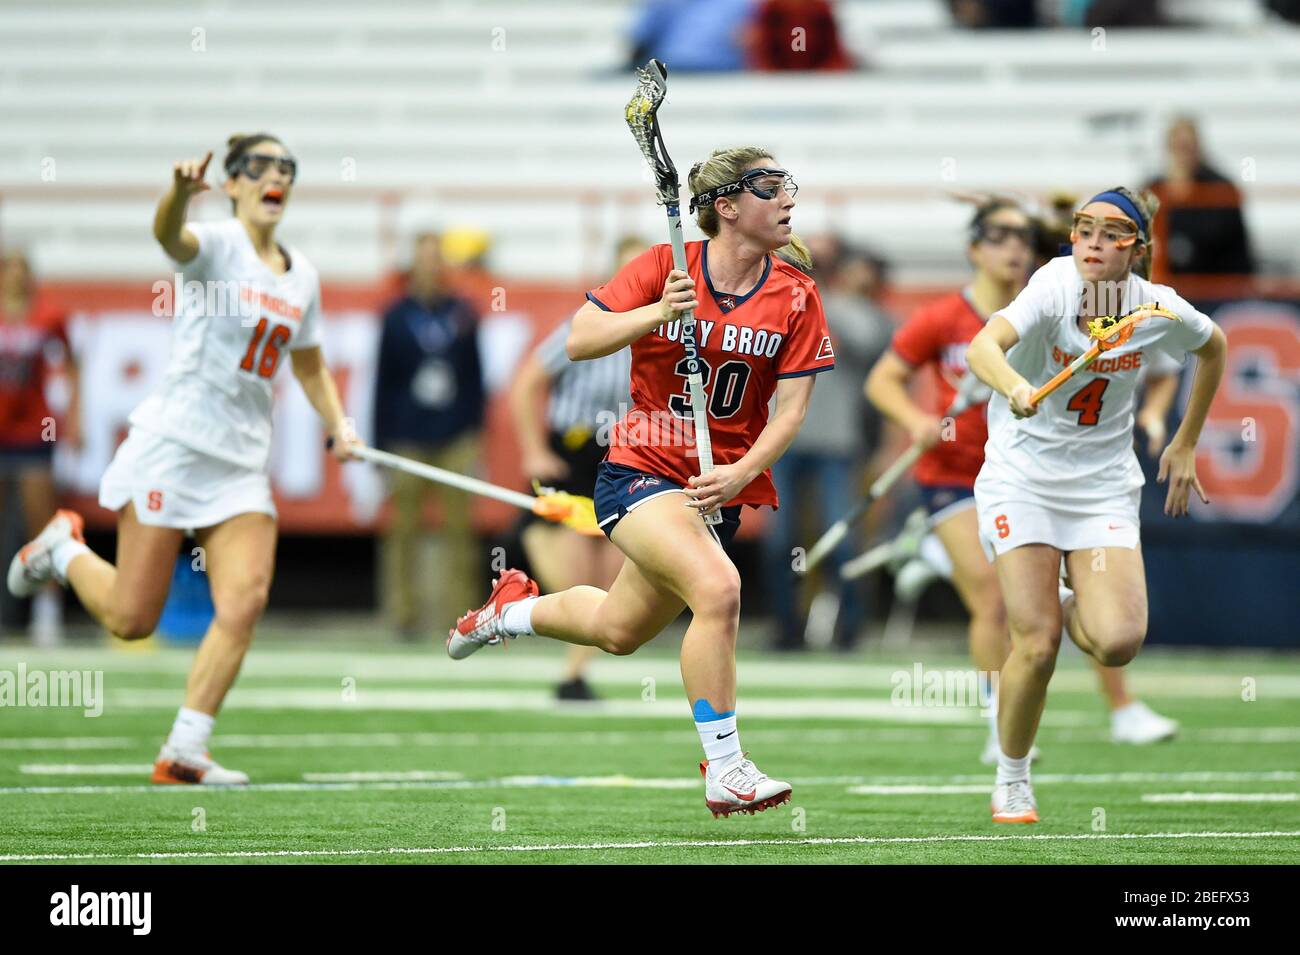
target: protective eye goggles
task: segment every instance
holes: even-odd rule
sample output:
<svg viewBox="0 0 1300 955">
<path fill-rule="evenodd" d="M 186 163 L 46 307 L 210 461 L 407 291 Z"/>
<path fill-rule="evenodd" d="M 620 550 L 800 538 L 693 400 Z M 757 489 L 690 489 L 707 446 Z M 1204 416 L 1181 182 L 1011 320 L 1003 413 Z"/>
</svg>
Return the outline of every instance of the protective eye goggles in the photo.
<svg viewBox="0 0 1300 955">
<path fill-rule="evenodd" d="M 1015 238 L 1025 245 L 1032 247 L 1035 241 L 1035 229 L 1031 226 L 1014 226 L 999 224 L 982 223 L 973 230 L 972 241 L 977 242 L 987 242 L 993 245 L 1003 245 L 1008 239 Z"/>
<path fill-rule="evenodd" d="M 259 179 L 274 165 L 279 173 L 289 178 L 291 183 L 296 179 L 297 161 L 292 157 L 255 153 L 245 153 L 226 169 L 232 179 L 242 174 L 254 181 Z"/>
<path fill-rule="evenodd" d="M 689 207 L 689 212 L 694 213 L 696 209 L 713 205 L 717 199 L 742 192 L 748 192 L 763 200 L 770 200 L 776 197 L 778 191 L 783 189 L 792 200 L 798 193 L 798 186 L 786 170 L 775 168 L 759 168 L 748 171 L 737 181 L 692 196 Z"/>
<path fill-rule="evenodd" d="M 1127 248 L 1145 239 L 1136 223 L 1125 217 L 1098 217 L 1075 213 L 1071 229 L 1071 241 L 1089 240 L 1098 234 L 1106 242 L 1121 248 Z"/>
</svg>

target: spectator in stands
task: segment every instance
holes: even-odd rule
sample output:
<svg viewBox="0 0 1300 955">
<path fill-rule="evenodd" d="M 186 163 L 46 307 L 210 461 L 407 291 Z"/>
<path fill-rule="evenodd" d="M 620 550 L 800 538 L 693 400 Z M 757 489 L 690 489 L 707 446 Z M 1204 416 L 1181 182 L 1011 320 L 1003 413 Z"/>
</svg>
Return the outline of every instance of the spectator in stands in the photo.
<svg viewBox="0 0 1300 955">
<path fill-rule="evenodd" d="M 764 541 L 769 592 L 776 621 L 775 649 L 801 649 L 805 643 L 797 580 L 791 572 L 792 551 L 798 538 L 801 504 L 816 502 L 815 526 L 825 528 L 849 510 L 859 495 L 864 462 L 873 446 L 866 443 L 869 432 L 879 433 L 879 415 L 865 404 L 863 388 L 868 372 L 889 344 L 894 324 L 880 305 L 886 263 L 870 253 L 826 237 L 808 243 L 811 249 L 821 249 L 826 258 L 813 260 L 836 356 L 836 374 L 816 384 L 805 419 L 816 426 L 804 428 L 772 470 L 782 507 L 773 514 L 773 524 Z M 855 554 L 851 538 L 823 565 L 840 601 L 833 637 L 835 645 L 843 649 L 851 648 L 866 617 L 861 583 L 839 584 L 839 566 Z M 864 429 L 863 419 L 874 424 Z"/>
<path fill-rule="evenodd" d="M 17 493 L 28 539 L 34 538 L 54 515 L 57 505 L 51 457 L 56 439 L 79 447 L 78 377 L 66 334 L 66 315 L 38 293 L 29 262 L 21 252 L 9 252 L 0 257 L 0 515 L 8 513 L 8 494 Z M 34 595 L 30 630 L 33 641 L 39 645 L 57 644 L 62 629 L 62 593 L 54 582 Z M 68 413 L 57 422 L 46 402 L 45 390 L 54 367 L 62 367 L 68 386 Z M 6 566 L 14 554 L 5 554 Z"/>
<path fill-rule="evenodd" d="M 1039 25 L 1035 0 L 949 0 L 949 7 L 955 22 L 958 26 L 971 29 L 1002 29 L 1035 27 Z"/>
<path fill-rule="evenodd" d="M 652 57 L 661 59 L 675 72 L 717 72 L 740 71 L 746 66 L 744 46 L 745 33 L 754 13 L 754 0 L 646 0 L 630 34 L 633 45 L 629 67 L 640 66 Z"/>
<path fill-rule="evenodd" d="M 1179 276 L 1248 275 L 1254 271 L 1241 205 L 1241 195 L 1234 183 L 1208 165 L 1202 153 L 1198 131 L 1194 120 L 1185 116 L 1174 119 L 1166 134 L 1166 163 L 1163 175 L 1150 182 L 1147 187 L 1159 198 L 1167 232 L 1163 241 L 1156 246 L 1155 281 L 1163 281 Z"/>
<path fill-rule="evenodd" d="M 479 433 L 483 425 L 486 399 L 477 340 L 478 315 L 466 300 L 445 291 L 439 235 L 423 234 L 416 238 L 406 294 L 387 309 L 384 316 L 377 364 L 374 409 L 374 443 L 380 448 L 459 473 L 473 473 L 479 462 Z M 438 618 L 456 614 L 478 602 L 478 565 L 470 557 L 474 547 L 469 496 L 401 472 L 391 472 L 393 517 L 384 535 L 384 599 L 397 630 L 407 637 L 417 634 L 420 621 L 414 580 L 426 497 L 438 494 L 446 558 L 434 578 Z"/>
<path fill-rule="evenodd" d="M 751 65 L 754 69 L 769 71 L 830 71 L 851 69 L 854 64 L 842 45 L 833 10 L 828 0 L 760 0 L 748 38 Z"/>
</svg>

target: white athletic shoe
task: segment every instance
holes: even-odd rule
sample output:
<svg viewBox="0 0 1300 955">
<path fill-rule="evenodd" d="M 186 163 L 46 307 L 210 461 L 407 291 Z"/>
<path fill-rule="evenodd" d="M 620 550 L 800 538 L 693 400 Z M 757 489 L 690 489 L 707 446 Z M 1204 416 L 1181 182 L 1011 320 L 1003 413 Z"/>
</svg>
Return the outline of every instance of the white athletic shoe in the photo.
<svg viewBox="0 0 1300 955">
<path fill-rule="evenodd" d="M 8 569 L 7 582 L 9 591 L 16 597 L 24 598 L 32 596 L 50 580 L 57 580 L 61 585 L 67 582 L 58 576 L 53 563 L 52 553 L 56 545 L 68 540 L 83 542 L 83 518 L 72 510 L 60 509 L 40 533 L 14 556 Z"/>
<path fill-rule="evenodd" d="M 155 784 L 192 784 L 237 786 L 249 784 L 249 777 L 245 773 L 224 768 L 218 764 L 205 752 L 185 752 L 164 743 L 155 764 L 151 781 Z"/>
<path fill-rule="evenodd" d="M 985 765 L 996 765 L 1001 752 L 999 742 L 996 737 L 989 737 L 980 757 L 980 762 Z M 1040 756 L 1040 750 L 1036 745 L 1032 745 L 1029 754 L 1031 764 L 1036 763 Z"/>
<path fill-rule="evenodd" d="M 447 653 L 453 659 L 464 659 L 484 646 L 495 645 L 514 637 L 503 629 L 502 619 L 506 609 L 511 605 L 525 599 L 538 596 L 540 592 L 537 583 L 518 570 L 508 569 L 495 581 L 487 602 L 477 610 L 467 611 L 450 631 L 447 643 Z"/>
<path fill-rule="evenodd" d="M 771 779 L 759 770 L 752 761 L 746 757 L 732 763 L 716 778 L 709 773 L 707 760 L 700 763 L 700 770 L 706 782 L 706 804 L 715 817 L 724 816 L 739 812 L 751 814 L 785 803 L 790 799 L 792 787 L 789 783 Z"/>
<path fill-rule="evenodd" d="M 991 801 L 992 821 L 996 823 L 1037 823 L 1039 818 L 1031 784 L 1027 781 L 1018 781 L 1009 784 L 995 785 Z"/>
<path fill-rule="evenodd" d="M 1112 712 L 1111 717 L 1111 738 L 1114 743 L 1148 744 L 1173 739 L 1179 729 L 1178 722 L 1157 714 L 1141 701 L 1135 701 Z"/>
</svg>

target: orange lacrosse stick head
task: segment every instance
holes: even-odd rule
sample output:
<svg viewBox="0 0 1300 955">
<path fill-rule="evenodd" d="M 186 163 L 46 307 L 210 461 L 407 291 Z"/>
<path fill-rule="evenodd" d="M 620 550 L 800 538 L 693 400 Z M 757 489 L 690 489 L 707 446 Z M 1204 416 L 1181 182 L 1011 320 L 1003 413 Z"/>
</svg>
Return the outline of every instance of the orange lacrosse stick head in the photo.
<svg viewBox="0 0 1300 955">
<path fill-rule="evenodd" d="M 1104 316 L 1089 321 L 1089 332 L 1101 353 L 1129 342 L 1137 325 L 1148 318 L 1158 316 L 1173 320 L 1180 320 L 1178 315 L 1153 303 L 1149 303 L 1140 306 L 1122 317 Z"/>
</svg>

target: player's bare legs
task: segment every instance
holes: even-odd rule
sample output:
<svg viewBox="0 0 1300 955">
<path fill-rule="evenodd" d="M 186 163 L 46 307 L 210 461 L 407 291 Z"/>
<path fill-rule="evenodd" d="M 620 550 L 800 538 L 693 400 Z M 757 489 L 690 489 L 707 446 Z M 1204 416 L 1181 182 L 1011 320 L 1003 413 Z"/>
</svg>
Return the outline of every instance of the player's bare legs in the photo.
<svg viewBox="0 0 1300 955">
<path fill-rule="evenodd" d="M 623 554 L 607 540 L 574 534 L 571 530 L 535 522 L 527 527 L 522 534 L 523 547 L 542 589 L 554 595 L 584 582 L 605 590 L 612 586 L 624 562 Z M 567 652 L 565 678 L 560 690 L 567 688 L 584 690 L 590 699 L 590 691 L 585 684 L 585 670 L 599 648 L 592 645 L 572 644 Z"/>
<path fill-rule="evenodd" d="M 273 573 L 277 535 L 276 521 L 265 513 L 245 513 L 212 527 L 198 531 L 196 537 L 205 554 L 215 613 L 194 660 L 187 683 L 185 707 L 215 716 L 227 692 L 233 684 L 252 639 L 255 627 L 265 608 Z"/>
<path fill-rule="evenodd" d="M 1016 759 L 1027 756 L 1036 734 L 1059 647 L 1062 625 L 1058 589 L 1060 551 L 1046 544 L 1028 544 L 1009 551 L 997 557 L 995 564 L 1006 604 L 1011 642 L 1011 650 L 1003 666 L 999 692 L 999 733 L 1004 753 Z"/>
<path fill-rule="evenodd" d="M 25 468 L 17 474 L 16 483 L 28 539 L 35 538 L 57 510 L 57 497 L 51 468 L 43 466 Z M 62 597 L 58 582 L 52 581 L 32 596 L 30 631 L 36 644 L 52 645 L 60 642 L 62 627 Z"/>
<path fill-rule="evenodd" d="M 1067 555 L 1066 562 L 1075 594 L 1074 599 L 1066 603 L 1066 616 L 1071 638 L 1086 652 L 1104 666 L 1117 667 L 1125 665 L 1137 655 L 1146 635 L 1148 612 L 1144 565 L 1139 544 L 1137 548 L 1106 548 L 1095 551 L 1074 551 Z"/>
<path fill-rule="evenodd" d="M 276 539 L 276 521 L 268 514 L 249 512 L 196 532 L 196 537 L 204 553 L 215 613 L 190 669 L 184 702 L 155 764 L 152 781 L 161 784 L 190 783 L 241 785 L 249 782 L 246 774 L 217 765 L 207 750 L 216 714 L 237 676 L 252 639 L 254 628 L 266 605 L 273 570 Z"/>
<path fill-rule="evenodd" d="M 1062 615 L 1058 592 L 1060 551 L 1047 544 L 1026 544 L 998 556 L 995 563 L 1008 615 L 1011 649 L 1001 673 L 997 719 L 1000 742 L 996 780 L 991 802 L 994 823 L 1033 823 L 1039 820 L 1029 778 L 1031 751 L 1041 717 L 1061 638 Z"/>
<path fill-rule="evenodd" d="M 136 639 L 148 636 L 153 632 L 166 600 L 177 555 L 184 536 L 182 530 L 141 524 L 136 517 L 133 504 L 127 504 L 119 513 L 116 564 L 110 563 L 93 552 L 85 551 L 70 561 L 66 574 L 68 582 L 87 611 L 110 632 L 125 639 Z"/>
</svg>

